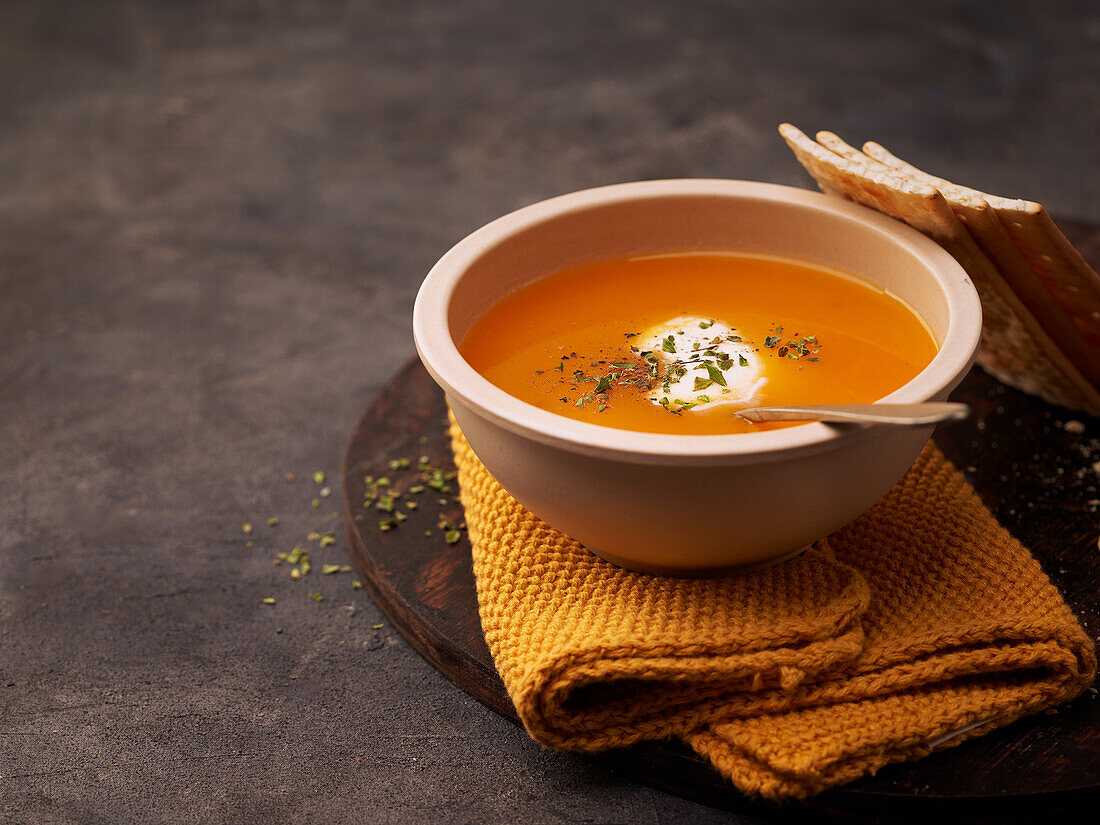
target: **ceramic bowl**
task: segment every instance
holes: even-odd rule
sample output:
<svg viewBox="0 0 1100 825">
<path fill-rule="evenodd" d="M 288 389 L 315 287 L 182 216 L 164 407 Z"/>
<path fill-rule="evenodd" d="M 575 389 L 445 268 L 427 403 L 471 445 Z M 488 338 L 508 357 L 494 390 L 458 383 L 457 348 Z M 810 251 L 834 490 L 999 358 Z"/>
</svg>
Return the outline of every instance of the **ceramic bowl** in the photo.
<svg viewBox="0 0 1100 825">
<path fill-rule="evenodd" d="M 703 250 L 768 254 L 838 269 L 898 295 L 923 318 L 939 346 L 939 353 L 914 379 L 881 400 L 900 403 L 944 399 L 971 367 L 981 336 L 981 306 L 973 285 L 960 265 L 934 242 L 899 221 L 838 198 L 791 187 L 731 180 L 667 180 L 607 186 L 556 197 L 503 216 L 458 242 L 430 271 L 418 293 L 412 321 L 416 345 L 425 367 L 445 392 L 451 408 L 474 451 L 496 479 L 527 509 L 607 560 L 638 571 L 672 575 L 714 575 L 787 557 L 852 520 L 879 499 L 909 468 L 930 436 L 933 428 L 840 427 L 817 423 L 756 433 L 682 436 L 626 431 L 565 418 L 520 401 L 487 381 L 462 358 L 457 346 L 476 319 L 496 301 L 524 284 L 583 262 L 616 256 Z"/>
</svg>

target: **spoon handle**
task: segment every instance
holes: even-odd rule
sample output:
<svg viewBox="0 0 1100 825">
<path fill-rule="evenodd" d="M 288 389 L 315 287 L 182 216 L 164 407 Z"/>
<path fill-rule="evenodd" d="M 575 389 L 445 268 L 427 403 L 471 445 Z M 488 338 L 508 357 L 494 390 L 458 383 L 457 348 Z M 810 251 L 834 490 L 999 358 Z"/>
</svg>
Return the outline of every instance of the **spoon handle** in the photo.
<svg viewBox="0 0 1100 825">
<path fill-rule="evenodd" d="M 962 420 L 969 415 L 970 409 L 966 404 L 949 402 L 927 402 L 910 404 L 862 404 L 760 407 L 743 410 L 733 414 L 751 422 L 809 420 L 842 423 L 857 423 L 899 426 L 925 426 L 944 421 Z"/>
</svg>

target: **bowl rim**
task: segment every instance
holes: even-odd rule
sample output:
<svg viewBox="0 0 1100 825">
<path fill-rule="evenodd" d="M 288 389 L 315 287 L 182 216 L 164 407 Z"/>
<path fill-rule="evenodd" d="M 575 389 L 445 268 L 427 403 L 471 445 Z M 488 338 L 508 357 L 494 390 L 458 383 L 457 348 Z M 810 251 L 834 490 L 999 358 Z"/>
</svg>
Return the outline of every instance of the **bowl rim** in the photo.
<svg viewBox="0 0 1100 825">
<path fill-rule="evenodd" d="M 459 241 L 430 269 L 417 294 L 413 314 L 413 338 L 423 365 L 453 403 L 469 408 L 512 433 L 578 454 L 646 464 L 741 464 L 832 449 L 889 431 L 880 427 L 839 427 L 818 423 L 761 432 L 706 435 L 673 435 L 626 430 L 570 419 L 519 400 L 481 376 L 461 355 L 449 329 L 449 305 L 464 272 L 494 246 L 522 231 L 567 214 L 620 203 L 666 197 L 705 196 L 784 203 L 845 216 L 868 231 L 885 236 L 920 262 L 936 279 L 948 306 L 948 328 L 937 354 L 916 377 L 879 401 L 909 403 L 943 397 L 960 382 L 975 360 L 981 334 L 981 304 L 972 281 L 957 260 L 932 240 L 906 224 L 874 210 L 836 197 L 800 188 L 753 181 L 713 179 L 672 179 L 615 184 L 569 193 L 531 204 L 495 219 Z"/>
</svg>

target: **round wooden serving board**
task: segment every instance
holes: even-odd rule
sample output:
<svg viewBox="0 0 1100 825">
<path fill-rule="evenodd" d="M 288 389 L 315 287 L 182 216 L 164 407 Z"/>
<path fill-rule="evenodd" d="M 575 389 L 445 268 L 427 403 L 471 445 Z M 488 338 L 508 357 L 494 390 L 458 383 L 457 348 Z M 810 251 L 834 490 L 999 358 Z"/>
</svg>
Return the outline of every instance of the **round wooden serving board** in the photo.
<svg viewBox="0 0 1100 825">
<path fill-rule="evenodd" d="M 825 793 L 803 806 L 776 806 L 746 798 L 691 750 L 675 742 L 652 742 L 591 757 L 652 786 L 714 806 L 766 817 L 898 821 L 936 818 L 970 822 L 1025 821 L 1038 814 L 1048 819 L 1100 801 L 1100 702 L 1092 691 L 1054 712 L 1029 718 L 913 763 L 889 766 L 875 775 Z M 440 514 L 456 523 L 463 521 L 456 489 L 445 496 L 429 488 L 414 498 L 420 505 L 396 530 L 379 530 L 380 511 L 363 506 L 367 475 L 389 475 L 400 488 L 415 484 L 417 457 L 426 455 L 433 466 L 452 469 L 443 395 L 416 360 L 398 372 L 357 423 L 345 458 L 344 511 L 351 552 L 364 586 L 410 644 L 456 685 L 495 711 L 515 719 L 515 711 L 494 668 L 481 631 L 467 538 L 449 546 L 437 524 Z M 972 419 L 937 431 L 936 442 L 964 473 L 1000 521 L 1034 553 L 1091 635 L 1100 631 L 1100 551 L 1100 420 L 1058 409 L 1004 386 L 976 367 L 951 398 L 972 405 Z M 1068 236 L 1095 267 L 1100 259 L 1100 228 L 1063 224 Z M 391 460 L 409 458 L 411 467 L 390 469 Z"/>
</svg>

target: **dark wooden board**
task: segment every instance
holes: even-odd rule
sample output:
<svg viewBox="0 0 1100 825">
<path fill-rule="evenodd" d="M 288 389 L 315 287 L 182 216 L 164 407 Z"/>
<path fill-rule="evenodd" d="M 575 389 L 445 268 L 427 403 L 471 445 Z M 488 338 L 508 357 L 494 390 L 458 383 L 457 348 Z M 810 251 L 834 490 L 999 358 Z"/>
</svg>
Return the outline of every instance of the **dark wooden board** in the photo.
<svg viewBox="0 0 1100 825">
<path fill-rule="evenodd" d="M 885 768 L 876 775 L 825 793 L 803 806 L 775 806 L 746 798 L 689 749 L 673 742 L 646 743 L 592 758 L 659 788 L 715 806 L 767 817 L 878 821 L 910 821 L 934 817 L 966 822 L 1023 821 L 1100 802 L 1100 702 L 1091 691 L 1056 712 L 1024 719 L 1006 728 L 919 761 Z M 367 409 L 352 434 L 345 461 L 344 510 L 351 552 L 365 588 L 411 645 L 455 684 L 490 708 L 513 719 L 516 715 L 482 638 L 467 539 L 449 546 L 435 523 L 440 515 L 458 522 L 463 517 L 454 492 L 443 499 L 431 489 L 415 497 L 420 506 L 397 530 L 379 530 L 380 511 L 363 508 L 366 475 L 388 475 L 404 487 L 415 474 L 416 459 L 423 454 L 436 467 L 454 468 L 446 438 L 444 397 L 417 361 L 405 365 Z M 974 408 L 972 419 L 937 431 L 936 441 L 966 475 L 1001 522 L 1032 550 L 1094 638 L 1100 629 L 1100 557 L 1097 546 L 1100 523 L 1100 420 L 1056 408 L 1004 386 L 976 368 L 952 396 Z M 1066 232 L 1095 267 L 1100 259 L 1100 229 L 1068 223 Z M 389 461 L 403 457 L 413 459 L 410 469 L 390 469 Z"/>
</svg>

